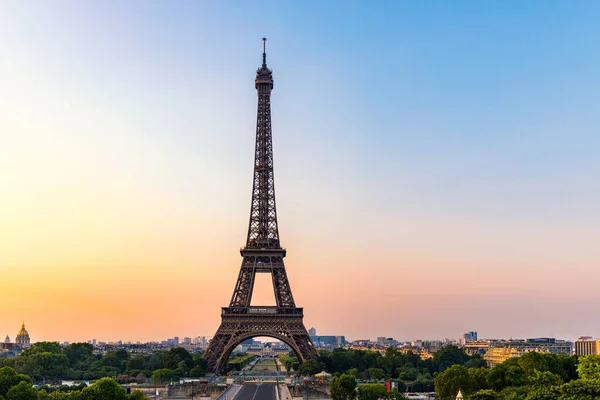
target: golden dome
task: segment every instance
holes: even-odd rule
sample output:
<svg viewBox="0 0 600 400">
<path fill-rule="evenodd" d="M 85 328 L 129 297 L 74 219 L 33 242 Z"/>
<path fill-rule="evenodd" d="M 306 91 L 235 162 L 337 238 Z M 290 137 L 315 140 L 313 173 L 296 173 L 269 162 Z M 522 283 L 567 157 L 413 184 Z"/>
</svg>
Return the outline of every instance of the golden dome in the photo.
<svg viewBox="0 0 600 400">
<path fill-rule="evenodd" d="M 25 328 L 24 321 L 23 323 L 20 331 L 18 332 L 17 337 L 22 336 L 30 336 Z"/>
<path fill-rule="evenodd" d="M 24 347 L 28 347 L 30 344 L 30 338 L 28 333 L 23 322 L 21 329 L 18 333 L 16 338 L 15 341 L 16 344 Z"/>
</svg>

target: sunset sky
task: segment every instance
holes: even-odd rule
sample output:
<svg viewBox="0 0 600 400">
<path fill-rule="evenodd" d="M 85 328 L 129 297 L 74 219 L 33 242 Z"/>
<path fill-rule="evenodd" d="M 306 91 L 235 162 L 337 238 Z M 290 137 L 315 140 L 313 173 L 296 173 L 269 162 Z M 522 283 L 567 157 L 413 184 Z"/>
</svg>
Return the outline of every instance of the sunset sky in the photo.
<svg viewBox="0 0 600 400">
<path fill-rule="evenodd" d="M 316 2 L 174 1 L 13 1 L 0 1 L 0 209 L 1 335 L 15 336 L 23 319 L 33 340 L 160 340 L 174 336 L 212 336 L 220 321 L 220 308 L 229 302 L 239 269 L 250 209 L 256 106 L 254 74 L 261 61 L 261 37 L 267 37 L 268 66 L 275 72 L 272 103 L 277 203 L 281 239 L 288 252 L 286 265 L 296 303 L 305 308 L 305 326 L 354 339 L 388 336 L 402 340 L 453 337 L 474 329 L 483 337 L 557 337 L 600 336 L 600 46 L 600 3 L 593 1 Z M 258 305 L 273 301 L 267 279 L 261 279 L 255 292 Z"/>
</svg>

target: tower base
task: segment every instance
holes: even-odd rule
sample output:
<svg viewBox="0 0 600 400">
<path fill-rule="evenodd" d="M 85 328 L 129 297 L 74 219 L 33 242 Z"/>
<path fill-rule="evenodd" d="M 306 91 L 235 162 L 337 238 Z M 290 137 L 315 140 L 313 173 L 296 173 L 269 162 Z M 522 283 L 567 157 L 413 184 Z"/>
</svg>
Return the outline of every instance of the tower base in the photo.
<svg viewBox="0 0 600 400">
<path fill-rule="evenodd" d="M 296 354 L 300 362 L 316 358 L 318 354 L 303 323 L 303 309 L 297 307 L 291 308 L 269 307 L 244 307 L 236 308 L 228 307 L 222 309 L 222 322 L 205 353 L 204 357 L 208 362 L 208 370 L 220 374 L 224 369 L 231 353 L 240 343 L 250 338 L 263 336 L 277 339 L 287 344 Z"/>
</svg>

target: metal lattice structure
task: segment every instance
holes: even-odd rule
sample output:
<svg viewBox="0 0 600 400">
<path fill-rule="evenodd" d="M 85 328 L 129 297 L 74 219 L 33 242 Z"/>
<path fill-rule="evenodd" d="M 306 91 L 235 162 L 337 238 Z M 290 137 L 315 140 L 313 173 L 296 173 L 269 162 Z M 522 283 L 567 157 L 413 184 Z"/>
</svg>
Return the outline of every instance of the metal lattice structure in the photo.
<svg viewBox="0 0 600 400">
<path fill-rule="evenodd" d="M 280 245 L 276 210 L 274 180 L 270 98 L 273 85 L 272 71 L 267 68 L 266 60 L 265 39 L 263 39 L 263 62 L 256 74 L 255 86 L 258 96 L 256 139 L 252 201 L 246 246 L 240 250 L 243 259 L 238 279 L 229 306 L 222 308 L 222 321 L 205 354 L 210 370 L 218 373 L 222 371 L 233 349 L 243 341 L 252 337 L 267 336 L 281 340 L 292 348 L 301 362 L 317 357 L 317 352 L 303 324 L 303 308 L 296 307 L 293 297 L 283 261 L 287 251 Z M 277 306 L 260 307 L 250 306 L 256 273 L 271 273 Z"/>
</svg>

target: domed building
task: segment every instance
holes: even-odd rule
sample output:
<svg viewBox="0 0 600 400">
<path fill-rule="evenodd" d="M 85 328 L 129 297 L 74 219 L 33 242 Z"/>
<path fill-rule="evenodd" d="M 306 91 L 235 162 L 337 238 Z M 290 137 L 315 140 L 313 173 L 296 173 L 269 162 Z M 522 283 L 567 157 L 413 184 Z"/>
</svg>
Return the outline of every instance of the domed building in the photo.
<svg viewBox="0 0 600 400">
<path fill-rule="evenodd" d="M 21 348 L 22 349 L 24 349 L 30 347 L 30 338 L 28 333 L 23 322 L 21 330 L 18 333 L 15 340 L 15 344 Z"/>
</svg>

